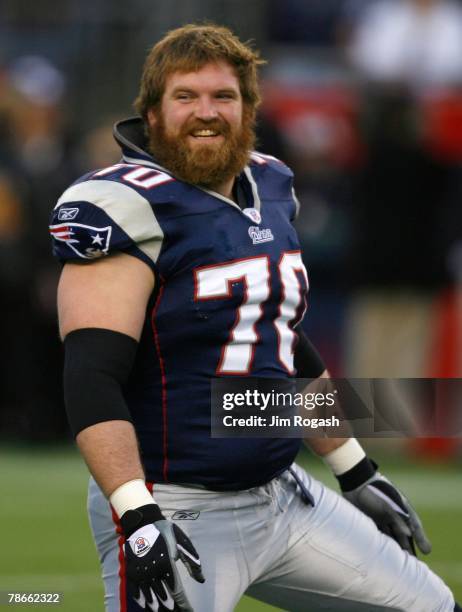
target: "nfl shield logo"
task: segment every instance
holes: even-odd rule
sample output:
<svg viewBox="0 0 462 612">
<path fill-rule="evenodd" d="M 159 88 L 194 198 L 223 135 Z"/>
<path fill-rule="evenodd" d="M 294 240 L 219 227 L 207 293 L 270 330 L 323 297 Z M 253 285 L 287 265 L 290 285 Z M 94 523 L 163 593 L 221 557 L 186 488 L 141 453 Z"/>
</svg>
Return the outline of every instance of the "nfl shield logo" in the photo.
<svg viewBox="0 0 462 612">
<path fill-rule="evenodd" d="M 135 540 L 134 547 L 134 551 L 137 556 L 141 555 L 142 554 L 149 548 L 149 543 L 144 537 L 140 536 Z"/>
<path fill-rule="evenodd" d="M 255 223 L 260 224 L 262 219 L 261 220 L 261 215 L 259 211 L 257 209 L 253 208 L 247 208 L 243 210 L 243 213 L 248 217 Z"/>
</svg>

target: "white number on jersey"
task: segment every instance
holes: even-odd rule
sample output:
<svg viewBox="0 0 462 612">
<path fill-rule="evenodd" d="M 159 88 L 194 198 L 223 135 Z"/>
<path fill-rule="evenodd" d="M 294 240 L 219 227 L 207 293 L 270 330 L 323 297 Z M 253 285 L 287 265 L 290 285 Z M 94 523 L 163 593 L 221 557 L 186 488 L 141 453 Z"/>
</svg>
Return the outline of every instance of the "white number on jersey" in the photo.
<svg viewBox="0 0 462 612">
<path fill-rule="evenodd" d="M 126 167 L 129 170 L 119 178 L 137 187 L 145 189 L 149 189 L 174 180 L 173 177 L 165 173 L 151 168 L 129 164 L 120 163 L 103 169 L 95 173 L 94 176 L 101 177 L 112 173 L 122 168 Z"/>
<path fill-rule="evenodd" d="M 267 256 L 254 257 L 195 269 L 195 300 L 204 300 L 231 297 L 233 283 L 242 282 L 244 286 L 244 298 L 237 310 L 236 317 L 227 342 L 222 348 L 220 360 L 217 369 L 217 374 L 240 375 L 250 374 L 256 344 L 259 339 L 257 324 L 262 315 L 262 306 L 270 294 L 270 275 L 269 260 Z M 274 322 L 278 339 L 278 357 L 281 363 L 289 372 L 293 374 L 293 345 L 295 334 L 288 324 L 296 320 L 301 320 L 306 309 L 306 304 L 302 297 L 302 288 L 296 272 L 302 273 L 308 287 L 307 275 L 299 251 L 284 253 L 279 262 L 278 269 L 283 290 L 282 300 L 279 309 L 279 315 Z"/>
</svg>

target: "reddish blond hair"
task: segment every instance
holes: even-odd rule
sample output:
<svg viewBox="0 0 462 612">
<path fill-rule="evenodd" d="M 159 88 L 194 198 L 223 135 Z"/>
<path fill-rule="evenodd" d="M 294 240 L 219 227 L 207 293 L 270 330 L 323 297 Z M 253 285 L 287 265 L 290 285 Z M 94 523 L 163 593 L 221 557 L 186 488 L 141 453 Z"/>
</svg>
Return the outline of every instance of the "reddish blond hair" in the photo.
<svg viewBox="0 0 462 612">
<path fill-rule="evenodd" d="M 167 77 L 174 72 L 191 72 L 200 70 L 205 64 L 224 61 L 233 67 L 239 81 L 241 94 L 244 102 L 253 115 L 260 102 L 260 95 L 258 83 L 258 66 L 266 62 L 259 57 L 259 53 L 251 49 L 249 45 L 241 42 L 228 28 L 214 25 L 203 25 L 189 24 L 170 31 L 157 43 L 151 49 L 146 59 L 143 70 L 138 97 L 135 101 L 135 109 L 146 120 L 149 109 L 159 107 L 165 87 Z"/>
</svg>

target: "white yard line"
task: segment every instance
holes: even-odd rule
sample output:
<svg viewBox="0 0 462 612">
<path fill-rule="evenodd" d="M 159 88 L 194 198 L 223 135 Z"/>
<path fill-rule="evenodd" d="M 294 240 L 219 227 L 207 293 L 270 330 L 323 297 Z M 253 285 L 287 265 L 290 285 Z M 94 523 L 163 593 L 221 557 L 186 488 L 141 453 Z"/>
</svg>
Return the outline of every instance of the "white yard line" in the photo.
<svg viewBox="0 0 462 612">
<path fill-rule="evenodd" d="M 421 508 L 438 509 L 458 509 L 462 511 L 462 475 L 454 474 L 426 474 L 424 465 L 422 467 L 422 473 L 409 473 L 405 471 L 387 474 L 391 480 L 397 484 L 413 504 Z"/>
<path fill-rule="evenodd" d="M 439 561 L 432 563 L 432 569 L 438 574 L 445 577 L 445 579 L 462 586 L 462 562 L 457 562 Z"/>
<path fill-rule="evenodd" d="M 449 510 L 458 509 L 462 514 L 462 474 L 428 471 L 423 464 L 420 472 L 394 469 L 387 470 L 386 466 L 380 471 L 402 490 L 414 506 L 424 509 Z M 329 477 L 326 471 L 321 469 L 316 465 L 305 464 L 305 468 L 316 478 L 326 482 L 328 487 L 338 491 L 338 487 L 335 481 Z"/>
<path fill-rule="evenodd" d="M 2 574 L 0 578 L 0 591 L 13 590 L 18 590 L 30 592 L 37 591 L 44 592 L 75 591 L 79 591 L 83 588 L 92 586 L 99 588 L 101 584 L 98 571 L 93 572 L 65 574 L 34 574 L 8 575 Z"/>
</svg>

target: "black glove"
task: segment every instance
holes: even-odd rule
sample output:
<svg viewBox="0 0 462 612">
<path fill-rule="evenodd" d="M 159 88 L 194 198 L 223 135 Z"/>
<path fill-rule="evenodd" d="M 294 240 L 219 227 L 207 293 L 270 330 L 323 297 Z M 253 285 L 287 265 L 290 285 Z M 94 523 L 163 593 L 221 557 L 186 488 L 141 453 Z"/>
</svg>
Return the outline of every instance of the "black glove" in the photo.
<svg viewBox="0 0 462 612">
<path fill-rule="evenodd" d="M 190 540 L 181 529 L 163 516 L 157 504 L 150 504 L 125 512 L 121 518 L 121 525 L 126 538 L 124 549 L 127 581 L 133 596 L 142 609 L 175 612 L 194 612 L 185 594 L 176 565 L 178 558 L 184 563 L 189 573 L 197 582 L 204 583 L 204 579 L 198 554 Z"/>
<path fill-rule="evenodd" d="M 416 555 L 414 541 L 423 554 L 431 553 L 431 544 L 426 536 L 421 522 L 417 514 L 405 496 L 386 478 L 377 471 L 377 465 L 366 457 L 346 473 L 338 476 L 343 496 L 364 513 L 372 518 L 380 530 L 397 541 L 400 546 L 411 554 Z"/>
</svg>

